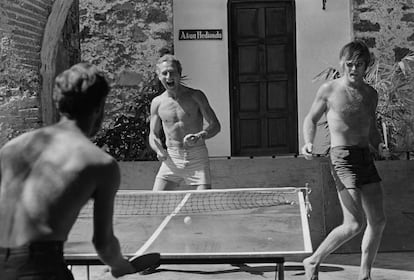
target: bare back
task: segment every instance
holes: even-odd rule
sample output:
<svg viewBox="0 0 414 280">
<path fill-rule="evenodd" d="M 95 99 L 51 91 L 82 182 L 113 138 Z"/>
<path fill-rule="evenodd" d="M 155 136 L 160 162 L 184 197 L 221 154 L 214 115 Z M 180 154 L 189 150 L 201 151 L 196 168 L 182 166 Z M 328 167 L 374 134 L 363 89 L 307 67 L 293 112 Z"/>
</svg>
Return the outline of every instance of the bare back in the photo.
<svg viewBox="0 0 414 280">
<path fill-rule="evenodd" d="M 375 120 L 375 112 L 377 104 L 377 93 L 368 85 L 364 84 L 358 89 L 346 87 L 340 78 L 331 82 L 327 85 L 323 94 L 326 99 L 326 115 L 331 135 L 331 146 L 350 145 L 365 146 L 369 145 L 370 130 Z"/>
<path fill-rule="evenodd" d="M 69 232 L 74 223 L 81 208 L 95 192 L 98 186 L 103 185 L 106 179 L 111 184 L 111 178 L 104 177 L 114 173 L 114 160 L 93 144 L 76 128 L 61 127 L 57 124 L 24 134 L 12 140 L 3 147 L 0 152 L 1 173 L 0 200 L 0 220 L 2 224 L 0 231 L 0 247 L 12 247 L 19 246 L 31 241 L 48 240 L 66 240 Z"/>
</svg>

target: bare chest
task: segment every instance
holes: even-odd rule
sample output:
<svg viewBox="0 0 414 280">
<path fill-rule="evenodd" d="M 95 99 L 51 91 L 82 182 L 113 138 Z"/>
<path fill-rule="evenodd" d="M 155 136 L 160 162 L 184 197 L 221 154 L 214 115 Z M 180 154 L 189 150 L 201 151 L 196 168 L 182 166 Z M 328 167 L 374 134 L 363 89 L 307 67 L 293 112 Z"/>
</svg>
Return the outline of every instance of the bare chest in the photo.
<svg viewBox="0 0 414 280">
<path fill-rule="evenodd" d="M 355 91 L 345 91 L 333 94 L 329 99 L 329 106 L 330 111 L 347 120 L 364 120 L 368 119 L 372 112 L 373 104 L 373 100 L 363 93 L 359 93 Z"/>
<path fill-rule="evenodd" d="M 164 102 L 159 106 L 159 110 L 158 112 L 160 117 L 162 121 L 168 123 L 185 122 L 198 119 L 200 115 L 200 111 L 197 103 L 191 99 L 181 100 L 175 100 L 171 99 Z"/>
</svg>

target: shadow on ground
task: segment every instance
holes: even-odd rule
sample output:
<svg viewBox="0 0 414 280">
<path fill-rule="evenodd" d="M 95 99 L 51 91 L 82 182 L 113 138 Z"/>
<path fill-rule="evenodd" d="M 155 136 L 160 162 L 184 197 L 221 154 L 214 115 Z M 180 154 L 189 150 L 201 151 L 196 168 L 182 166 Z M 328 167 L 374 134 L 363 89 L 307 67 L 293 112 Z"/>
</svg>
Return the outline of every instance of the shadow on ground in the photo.
<svg viewBox="0 0 414 280">
<path fill-rule="evenodd" d="M 211 271 L 180 269 L 175 269 L 159 268 L 144 274 L 150 274 L 164 272 L 185 273 L 190 274 L 209 275 L 222 274 L 226 274 L 242 272 L 248 273 L 252 275 L 264 275 L 264 273 L 272 272 L 276 272 L 276 266 L 266 265 L 268 266 L 252 266 L 245 264 L 239 264 L 235 265 L 231 265 L 235 268 L 229 269 Z M 299 265 L 285 265 L 285 271 L 298 271 L 297 275 L 304 275 L 303 266 Z M 333 272 L 342 271 L 343 269 L 342 267 L 332 266 L 320 266 L 320 272 Z"/>
<path fill-rule="evenodd" d="M 412 258 L 414 251 L 405 251 L 403 252 L 383 252 L 379 253 L 375 261 L 374 266 L 375 268 L 384 269 L 389 269 L 405 271 L 414 271 L 414 264 Z M 360 254 L 352 253 L 343 253 L 337 254 L 333 253 L 322 263 L 327 266 L 332 265 L 348 266 L 352 266 L 359 267 L 360 263 Z M 303 259 L 302 257 L 290 257 L 286 258 L 286 262 L 297 262 L 301 263 Z"/>
</svg>

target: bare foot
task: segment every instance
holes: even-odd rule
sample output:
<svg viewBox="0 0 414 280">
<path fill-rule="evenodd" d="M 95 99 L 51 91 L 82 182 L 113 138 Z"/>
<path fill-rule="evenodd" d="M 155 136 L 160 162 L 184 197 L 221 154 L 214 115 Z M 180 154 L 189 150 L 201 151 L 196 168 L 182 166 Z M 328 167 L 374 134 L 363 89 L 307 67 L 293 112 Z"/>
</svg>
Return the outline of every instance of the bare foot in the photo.
<svg viewBox="0 0 414 280">
<path fill-rule="evenodd" d="M 318 265 L 307 258 L 303 260 L 303 264 L 305 272 L 306 280 L 318 280 L 318 273 L 319 265 Z"/>
</svg>

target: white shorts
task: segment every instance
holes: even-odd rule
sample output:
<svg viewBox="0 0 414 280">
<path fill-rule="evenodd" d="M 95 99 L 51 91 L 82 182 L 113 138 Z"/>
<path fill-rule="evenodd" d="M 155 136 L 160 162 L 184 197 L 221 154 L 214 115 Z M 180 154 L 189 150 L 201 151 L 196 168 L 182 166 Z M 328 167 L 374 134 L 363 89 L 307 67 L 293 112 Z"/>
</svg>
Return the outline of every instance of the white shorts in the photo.
<svg viewBox="0 0 414 280">
<path fill-rule="evenodd" d="M 179 183 L 184 180 L 187 185 L 198 185 L 211 184 L 210 166 L 209 164 L 208 151 L 206 145 L 186 148 L 178 147 L 167 147 L 168 158 L 162 162 L 161 166 L 157 174 L 156 178 Z"/>
</svg>

